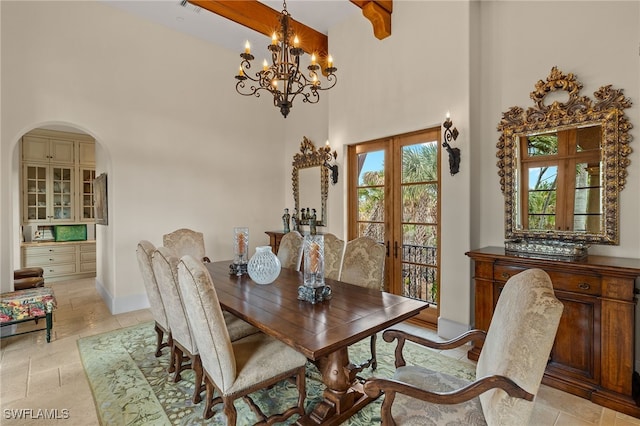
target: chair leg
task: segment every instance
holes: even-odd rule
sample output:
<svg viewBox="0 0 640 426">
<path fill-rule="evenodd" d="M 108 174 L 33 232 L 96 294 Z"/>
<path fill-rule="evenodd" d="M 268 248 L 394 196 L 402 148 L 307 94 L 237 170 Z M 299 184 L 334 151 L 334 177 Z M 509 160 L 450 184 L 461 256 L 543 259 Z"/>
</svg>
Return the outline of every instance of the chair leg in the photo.
<svg viewBox="0 0 640 426">
<path fill-rule="evenodd" d="M 299 369 L 296 380 L 296 383 L 299 394 L 298 403 L 298 413 L 301 417 L 305 415 L 306 383 L 306 369 L 304 366 Z"/>
<path fill-rule="evenodd" d="M 175 352 L 175 363 L 174 365 L 175 373 L 173 381 L 175 383 L 181 381 L 181 377 L 182 365 L 184 357 L 184 355 L 181 349 L 174 344 Z"/>
<path fill-rule="evenodd" d="M 214 387 L 211 381 L 206 374 L 204 378 L 206 393 L 206 403 L 205 408 L 203 414 L 204 419 L 210 419 L 213 415 L 213 407 L 214 403 L 213 399 L 214 391 Z"/>
<path fill-rule="evenodd" d="M 173 373 L 176 371 L 175 367 L 176 351 L 176 347 L 174 342 L 172 341 L 171 347 L 170 350 L 170 362 L 168 370 L 168 373 Z"/>
<path fill-rule="evenodd" d="M 224 406 L 223 411 L 227 418 L 227 426 L 235 426 L 237 419 L 237 412 L 235 408 L 233 398 L 223 397 L 223 402 Z"/>
<path fill-rule="evenodd" d="M 195 375 L 194 382 L 194 393 L 192 399 L 193 403 L 196 404 L 200 403 L 202 399 L 201 397 L 201 393 L 203 389 L 203 369 L 200 356 L 197 354 L 193 356 L 192 364 Z"/>
<path fill-rule="evenodd" d="M 160 357 L 162 354 L 161 350 L 163 346 L 162 343 L 164 335 L 164 333 L 157 323 L 155 323 L 155 327 L 154 328 L 156 332 L 157 338 L 157 343 L 156 348 L 155 357 Z"/>
<path fill-rule="evenodd" d="M 376 346 L 377 335 L 378 334 L 373 334 L 370 341 L 371 357 L 370 361 L 372 370 L 376 370 L 377 368 Z"/>
</svg>

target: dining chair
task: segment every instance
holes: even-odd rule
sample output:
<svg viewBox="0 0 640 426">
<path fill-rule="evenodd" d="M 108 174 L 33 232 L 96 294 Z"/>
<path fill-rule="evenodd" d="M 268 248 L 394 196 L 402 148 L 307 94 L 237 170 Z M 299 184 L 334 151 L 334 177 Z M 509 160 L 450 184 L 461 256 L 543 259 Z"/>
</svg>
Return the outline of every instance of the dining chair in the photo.
<svg viewBox="0 0 640 426">
<path fill-rule="evenodd" d="M 203 233 L 195 231 L 185 228 L 181 228 L 167 234 L 163 235 L 163 246 L 170 248 L 174 251 L 179 258 L 185 255 L 190 255 L 204 262 L 210 262 L 210 259 L 206 255 L 204 239 Z"/>
<path fill-rule="evenodd" d="M 290 231 L 283 236 L 280 243 L 277 255 L 282 267 L 293 269 L 297 271 L 300 270 L 303 253 L 303 236 L 297 231 Z"/>
<path fill-rule="evenodd" d="M 157 336 L 157 340 L 155 356 L 158 357 L 162 355 L 162 349 L 165 347 L 171 347 L 172 337 L 164 305 L 153 270 L 152 263 L 152 255 L 156 248 L 152 243 L 146 240 L 142 240 L 138 243 L 136 251 L 138 264 L 150 305 L 150 309 L 155 322 L 154 328 Z M 171 364 L 169 372 L 173 372 L 173 364 Z M 165 333 L 167 336 L 167 342 L 163 341 Z"/>
<path fill-rule="evenodd" d="M 373 378 L 366 381 L 364 388 L 368 396 L 379 395 L 382 390 L 385 395 L 381 410 L 382 425 L 412 425 L 433 423 L 434 418 L 440 424 L 525 425 L 529 423 L 534 404 L 533 400 L 539 388 L 554 341 L 563 309 L 562 303 L 555 297 L 551 280 L 545 272 L 539 269 L 529 269 L 511 277 L 505 285 L 499 297 L 488 331 L 472 330 L 455 339 L 444 342 L 435 342 L 396 330 L 386 330 L 383 335 L 385 341 L 399 340 L 396 352 L 396 371 L 392 379 Z M 451 349 L 476 339 L 485 340 L 476 367 L 476 380 L 471 383 L 444 373 L 433 371 L 422 365 L 407 365 L 402 352 L 406 340 L 437 350 Z"/>
<path fill-rule="evenodd" d="M 178 281 L 185 305 L 189 307 L 187 317 L 198 347 L 207 349 L 200 352 L 204 373 L 204 379 L 206 390 L 206 404 L 203 418 L 208 419 L 213 416 L 213 406 L 222 403 L 223 411 L 227 418 L 227 425 L 236 425 L 237 412 L 233 402 L 241 397 L 259 418 L 260 424 L 272 424 L 276 422 L 282 422 L 294 414 L 305 415 L 304 404 L 306 395 L 305 382 L 305 366 L 307 361 L 304 355 L 276 339 L 263 333 L 256 333 L 233 342 L 224 323 L 224 318 L 213 282 L 205 266 L 192 257 L 187 255 L 180 260 L 178 267 Z M 269 388 L 277 383 L 295 377 L 298 393 L 297 403 L 280 414 L 273 414 L 267 417 L 248 395 L 256 390 Z M 216 391 L 219 396 L 213 398 Z"/>
<path fill-rule="evenodd" d="M 329 233 L 324 234 L 325 277 L 331 279 L 336 280 L 340 280 L 340 273 L 345 246 L 345 241 L 340 239 L 333 234 Z"/>
<path fill-rule="evenodd" d="M 195 385 L 192 399 L 197 405 L 201 400 L 201 393 L 204 389 L 202 377 L 202 365 L 198 349 L 189 326 L 186 314 L 188 306 L 184 304 L 179 289 L 177 268 L 179 260 L 171 249 L 164 247 L 158 247 L 152 256 L 152 264 L 162 298 L 164 302 L 170 328 L 172 331 L 171 362 L 174 366 L 175 373 L 173 381 L 178 382 L 182 379 L 181 372 L 190 368 L 195 372 Z M 249 335 L 258 332 L 258 329 L 227 312 L 224 312 L 225 325 L 229 330 L 229 334 L 232 341 Z"/>
<path fill-rule="evenodd" d="M 384 264 L 386 255 L 386 251 L 384 245 L 369 237 L 364 236 L 348 241 L 346 244 L 342 262 L 340 277 L 340 281 L 364 287 L 382 291 L 384 283 Z M 370 341 L 371 358 L 358 366 L 361 369 L 371 366 L 374 371 L 377 367 L 376 346 L 377 338 L 377 334 L 372 334 Z"/>
</svg>

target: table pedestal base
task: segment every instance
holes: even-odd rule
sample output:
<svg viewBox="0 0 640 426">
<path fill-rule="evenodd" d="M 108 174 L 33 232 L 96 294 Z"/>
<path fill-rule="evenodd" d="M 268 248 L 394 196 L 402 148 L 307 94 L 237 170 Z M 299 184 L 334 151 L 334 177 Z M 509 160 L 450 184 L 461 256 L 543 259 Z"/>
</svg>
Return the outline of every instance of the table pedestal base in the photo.
<svg viewBox="0 0 640 426">
<path fill-rule="evenodd" d="M 364 393 L 363 386 L 356 378 L 356 374 L 362 370 L 348 361 L 348 348 L 344 347 L 316 361 L 316 365 L 322 374 L 323 382 L 327 387 L 323 393 L 324 399 L 314 407 L 313 411 L 297 420 L 296 424 L 305 426 L 316 425 L 339 425 L 372 401 L 376 399 L 369 397 Z"/>
</svg>

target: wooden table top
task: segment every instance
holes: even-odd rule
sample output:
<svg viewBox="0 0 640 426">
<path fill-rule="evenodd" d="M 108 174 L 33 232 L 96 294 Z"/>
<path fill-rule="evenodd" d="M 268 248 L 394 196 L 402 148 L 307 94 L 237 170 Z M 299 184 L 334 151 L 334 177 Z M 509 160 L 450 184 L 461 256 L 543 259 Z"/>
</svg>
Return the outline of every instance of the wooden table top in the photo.
<svg viewBox="0 0 640 426">
<path fill-rule="evenodd" d="M 413 316 L 428 307 L 428 303 L 388 293 L 327 279 L 326 284 L 332 287 L 332 299 L 315 304 L 297 300 L 298 286 L 302 283 L 303 273 L 283 267 L 279 276 L 273 284 L 260 285 L 253 282 L 248 275 L 236 276 L 229 273 L 230 260 L 205 264 L 211 275 L 222 307 L 268 334 L 277 338 L 302 353 L 310 360 L 317 360 Z"/>
</svg>

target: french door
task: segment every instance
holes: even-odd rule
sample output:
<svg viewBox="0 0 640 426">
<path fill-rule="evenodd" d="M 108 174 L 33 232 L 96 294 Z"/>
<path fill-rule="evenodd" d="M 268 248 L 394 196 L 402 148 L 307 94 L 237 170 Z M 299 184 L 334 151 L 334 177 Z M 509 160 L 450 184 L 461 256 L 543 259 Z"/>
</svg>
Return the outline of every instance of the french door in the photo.
<svg viewBox="0 0 640 426">
<path fill-rule="evenodd" d="M 392 293 L 426 301 L 432 305 L 416 318 L 420 321 L 433 325 L 437 323 L 439 309 L 440 267 L 439 243 L 440 239 L 440 164 L 440 127 L 357 144 L 348 147 L 349 177 L 348 200 L 348 238 L 352 239 L 361 236 L 369 236 L 384 244 L 387 250 L 385 269 L 385 290 Z"/>
</svg>

